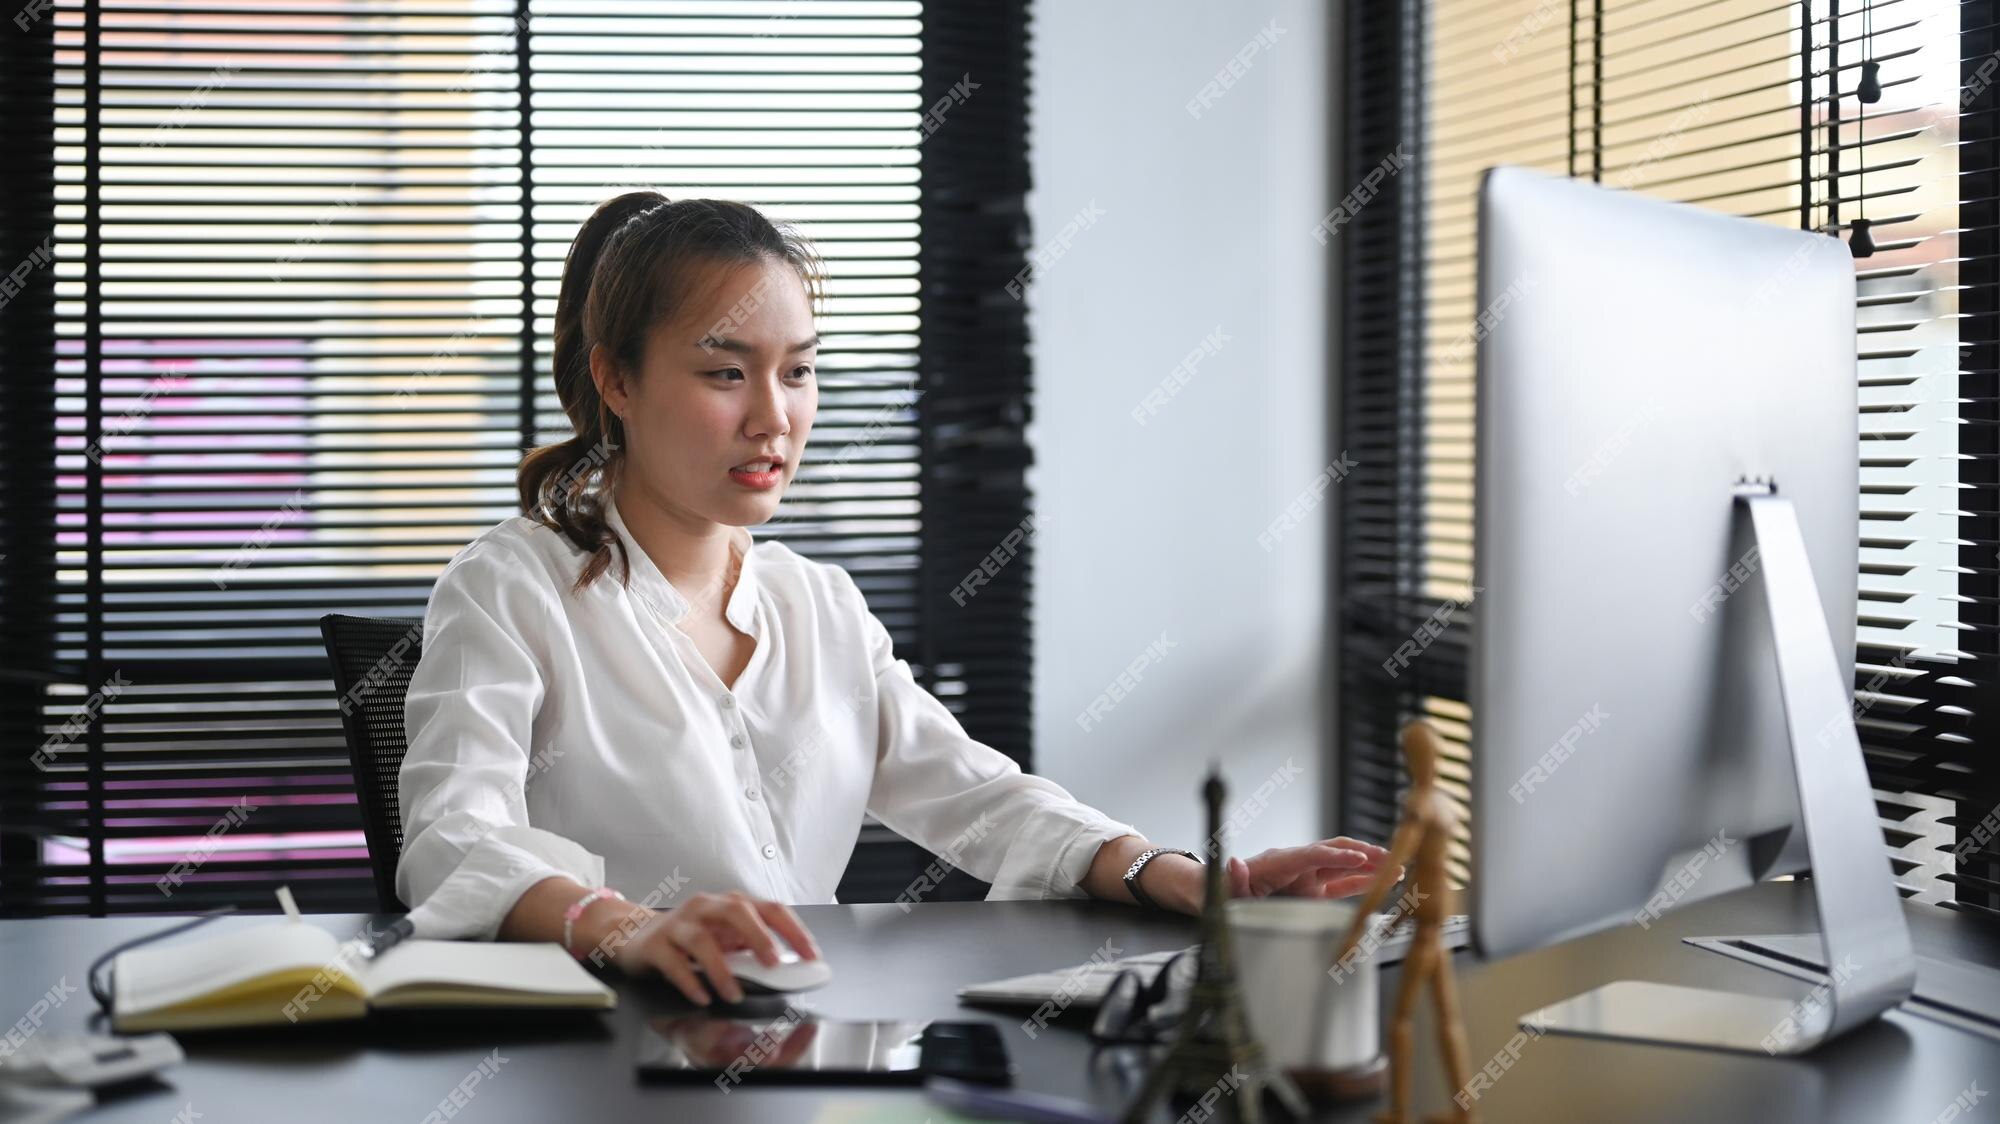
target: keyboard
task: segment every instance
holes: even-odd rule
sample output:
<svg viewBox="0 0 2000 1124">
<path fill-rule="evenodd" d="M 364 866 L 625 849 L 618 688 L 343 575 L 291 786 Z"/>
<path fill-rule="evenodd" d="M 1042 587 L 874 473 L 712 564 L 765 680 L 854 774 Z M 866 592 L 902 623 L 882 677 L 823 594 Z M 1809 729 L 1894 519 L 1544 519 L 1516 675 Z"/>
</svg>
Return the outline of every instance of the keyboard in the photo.
<svg viewBox="0 0 2000 1124">
<path fill-rule="evenodd" d="M 1067 1006 L 1094 1009 L 1101 1001 L 1112 980 L 1121 970 L 1136 969 L 1149 980 L 1159 967 L 1183 949 L 1170 949 L 1103 961 L 1093 961 L 1073 967 L 1018 976 L 960 987 L 956 993 L 963 1002 L 1033 1007 L 1069 994 Z M 1381 939 L 1373 960 L 1380 966 L 1398 964 L 1407 952 L 1414 923 L 1407 919 Z M 1446 947 L 1455 951 L 1469 944 L 1469 918 L 1465 915 L 1453 915 L 1445 921 L 1441 936 Z M 1392 922 L 1389 914 L 1378 914 L 1378 931 Z"/>
</svg>

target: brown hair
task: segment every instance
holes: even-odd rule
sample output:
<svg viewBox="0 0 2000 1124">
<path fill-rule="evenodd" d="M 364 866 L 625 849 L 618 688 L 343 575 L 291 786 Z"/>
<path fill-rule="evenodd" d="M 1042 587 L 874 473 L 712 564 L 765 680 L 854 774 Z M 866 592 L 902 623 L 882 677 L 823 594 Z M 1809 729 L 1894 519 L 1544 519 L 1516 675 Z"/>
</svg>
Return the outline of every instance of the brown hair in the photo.
<svg viewBox="0 0 2000 1124">
<path fill-rule="evenodd" d="M 553 372 L 558 398 L 574 429 L 570 439 L 530 451 L 519 466 L 518 485 L 522 513 L 559 532 L 591 556 L 574 584 L 580 592 L 607 569 L 615 542 L 620 555 L 621 581 L 629 580 L 630 562 L 606 519 L 606 505 L 625 459 L 623 423 L 603 402 L 589 371 L 592 347 L 605 346 L 624 372 L 639 370 L 648 329 L 679 314 L 702 268 L 770 260 L 788 263 L 800 274 L 816 316 L 823 298 L 823 263 L 809 243 L 786 224 L 774 224 L 750 205 L 725 200 L 689 199 L 675 202 L 654 191 L 634 191 L 604 201 L 580 226 L 566 258 L 555 314 Z"/>
</svg>

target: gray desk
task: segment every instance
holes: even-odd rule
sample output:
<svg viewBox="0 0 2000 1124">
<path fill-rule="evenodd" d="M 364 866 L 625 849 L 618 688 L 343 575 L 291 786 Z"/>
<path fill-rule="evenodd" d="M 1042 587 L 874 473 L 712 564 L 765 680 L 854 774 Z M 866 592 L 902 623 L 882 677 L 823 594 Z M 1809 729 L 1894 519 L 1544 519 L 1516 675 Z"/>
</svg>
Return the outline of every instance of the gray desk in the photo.
<svg viewBox="0 0 2000 1124">
<path fill-rule="evenodd" d="M 636 1026 L 646 1014 L 681 1009 L 662 986 L 622 980 L 619 1010 L 553 1029 L 487 1019 L 388 1028 L 371 1038 L 357 1024 L 182 1037 L 190 1060 L 170 1073 L 167 1084 L 104 1104 L 77 1119 L 163 1124 L 191 1104 L 204 1124 L 364 1120 L 419 1123 L 497 1046 L 506 1062 L 448 1117 L 456 1124 L 522 1121 L 923 1121 L 932 1110 L 919 1091 L 678 1088 L 637 1084 L 632 1064 Z M 2000 1045 L 1899 1012 L 1806 1060 L 1786 1060 L 1548 1036 L 1530 1041 L 1479 1107 L 1488 1121 L 1569 1121 L 1929 1124 L 1976 1080 L 1984 1091 L 2000 1090 Z M 1124 954 L 1181 946 L 1193 938 L 1192 920 L 1099 902 L 925 903 L 906 915 L 896 905 L 810 906 L 799 910 L 839 973 L 834 985 L 805 997 L 807 1006 L 833 1017 L 983 1019 L 1001 1025 L 1025 1088 L 1096 1100 L 1107 1108 L 1122 1103 L 1119 1068 L 1102 1054 L 1093 1065 L 1083 1012 L 1070 1012 L 1032 1040 L 1020 1029 L 1020 1015 L 958 1006 L 952 991 L 961 983 L 1081 962 L 1108 939 Z M 1773 974 L 1677 943 L 1680 934 L 1801 930 L 1812 906 L 1795 885 L 1773 883 L 1672 914 L 1647 932 L 1625 929 L 1493 965 L 1459 959 L 1474 1064 L 1492 1057 L 1513 1033 L 1516 1014 L 1623 975 L 1781 991 L 1787 983 Z M 94 1010 L 83 977 L 89 959 L 122 938 L 163 925 L 160 918 L 0 920 L 0 1028 L 10 1024 L 63 976 L 77 990 L 48 1019 L 59 1030 L 80 1029 Z M 1925 908 L 1911 910 L 1920 953 L 1959 953 L 2000 964 L 2000 936 L 1964 918 Z M 1419 1107 L 1444 1107 L 1426 1020 Z M 1365 1121 L 1373 1104 L 1323 1111 L 1321 1121 Z M 338 933 L 359 929 L 362 916 L 315 916 Z M 1987 1100 L 1968 1119 L 2000 1113 L 2000 1100 Z M 270 920 L 228 917 L 205 928 Z"/>
</svg>

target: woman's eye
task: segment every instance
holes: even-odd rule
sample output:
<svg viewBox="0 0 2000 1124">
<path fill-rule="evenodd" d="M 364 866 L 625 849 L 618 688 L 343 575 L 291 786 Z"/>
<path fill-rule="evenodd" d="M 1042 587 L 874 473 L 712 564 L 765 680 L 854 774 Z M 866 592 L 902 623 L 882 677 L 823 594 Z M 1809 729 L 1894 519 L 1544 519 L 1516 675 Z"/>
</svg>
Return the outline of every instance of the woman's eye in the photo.
<svg viewBox="0 0 2000 1124">
<path fill-rule="evenodd" d="M 802 366 L 795 369 L 792 373 L 794 378 L 800 378 L 809 377 L 812 373 L 812 369 L 806 366 Z"/>
<path fill-rule="evenodd" d="M 743 377 L 740 369 L 734 368 L 729 369 L 709 372 L 711 376 L 734 376 L 739 379 Z"/>
</svg>

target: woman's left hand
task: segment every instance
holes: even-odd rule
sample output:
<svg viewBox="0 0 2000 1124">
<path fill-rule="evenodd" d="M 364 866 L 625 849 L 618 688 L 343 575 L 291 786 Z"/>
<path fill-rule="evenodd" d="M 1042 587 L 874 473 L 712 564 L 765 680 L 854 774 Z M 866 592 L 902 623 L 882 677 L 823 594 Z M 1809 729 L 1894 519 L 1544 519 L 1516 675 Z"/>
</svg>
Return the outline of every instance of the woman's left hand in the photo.
<svg viewBox="0 0 2000 1124">
<path fill-rule="evenodd" d="M 1269 849 L 1247 859 L 1229 858 L 1225 874 L 1231 897 L 1259 897 L 1285 895 L 1318 898 L 1346 897 L 1362 892 L 1374 881 L 1389 853 L 1384 847 L 1342 836 L 1302 846 Z M 1395 875 L 1400 878 L 1402 871 L 1399 865 Z"/>
</svg>

